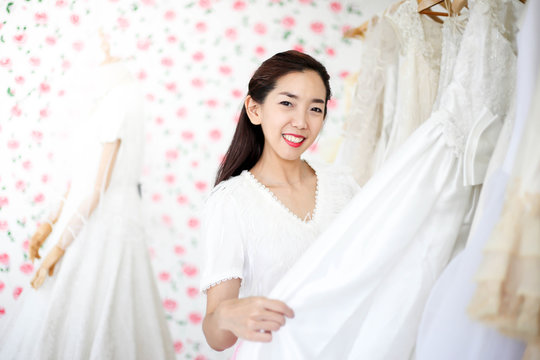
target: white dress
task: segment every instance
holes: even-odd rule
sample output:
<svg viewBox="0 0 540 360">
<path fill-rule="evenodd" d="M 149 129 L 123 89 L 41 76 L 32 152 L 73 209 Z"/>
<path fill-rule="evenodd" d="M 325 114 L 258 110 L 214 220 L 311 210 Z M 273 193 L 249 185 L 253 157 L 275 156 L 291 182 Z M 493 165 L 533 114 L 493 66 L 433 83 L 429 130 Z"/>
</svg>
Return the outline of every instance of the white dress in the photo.
<svg viewBox="0 0 540 360">
<path fill-rule="evenodd" d="M 351 107 L 345 119 L 344 126 L 343 142 L 335 162 L 340 165 L 350 168 L 357 182 L 362 185 L 370 178 L 374 171 L 374 154 L 376 150 L 376 146 L 383 130 L 383 122 L 388 110 L 384 108 L 385 99 L 394 90 L 385 86 L 389 83 L 387 75 L 396 75 L 389 70 L 397 64 L 399 45 L 393 28 L 384 16 L 369 26 L 365 41 L 362 44 L 362 52 L 359 64 L 359 74 L 356 81 Z"/>
<path fill-rule="evenodd" d="M 538 85 L 537 81 L 540 68 L 540 46 L 536 38 L 540 27 L 540 3 L 531 1 L 525 13 L 525 20 L 518 34 L 517 85 L 515 97 L 517 102 L 515 114 L 511 112 L 509 121 L 505 123 L 490 162 L 473 227 L 466 248 L 449 265 L 438 280 L 432 291 L 424 312 L 418 335 L 416 356 L 417 360 L 440 359 L 486 360 L 491 359 L 509 360 L 521 358 L 525 345 L 520 341 L 504 336 L 493 328 L 470 319 L 466 311 L 476 286 L 473 280 L 482 260 L 482 252 L 499 218 L 503 205 L 505 191 L 516 156 L 517 145 L 523 143 L 523 130 L 534 89 Z M 532 162 L 530 155 L 527 160 Z M 499 273 L 494 270 L 493 275 Z"/>
<path fill-rule="evenodd" d="M 353 178 L 334 166 L 314 166 L 317 176 L 316 206 L 310 220 L 301 219 L 284 206 L 270 190 L 260 183 L 249 171 L 245 170 L 239 175 L 222 182 L 213 189 L 206 202 L 203 218 L 202 238 L 205 245 L 205 262 L 201 278 L 201 287 L 203 291 L 225 280 L 236 278 L 242 279 L 240 297 L 255 296 L 268 296 L 270 291 L 281 278 L 314 241 L 359 189 Z"/>
<path fill-rule="evenodd" d="M 504 119 L 508 110 L 515 69 L 515 52 L 511 41 L 514 34 L 501 32 L 499 26 L 514 18 L 520 3 L 514 0 L 470 1 L 470 19 L 464 34 L 454 71 L 453 80 L 446 89 L 439 108 L 403 145 L 374 176 L 329 227 L 272 290 L 270 296 L 284 301 L 295 311 L 295 317 L 275 334 L 269 344 L 245 342 L 237 355 L 239 359 L 406 359 L 413 355 L 417 331 L 425 302 L 436 279 L 446 265 L 466 214 L 471 205 L 472 186 L 464 184 L 465 169 L 476 169 L 472 173 L 481 178 L 482 155 L 489 147 L 475 147 L 484 133 L 473 130 Z"/>
<path fill-rule="evenodd" d="M 30 287 L 24 291 L 11 318 L 2 322 L 0 332 L 0 358 L 4 360 L 13 359 L 29 360 L 34 359 L 68 360 L 87 359 L 174 359 L 174 350 L 150 262 L 141 217 L 141 201 L 137 189 L 141 169 L 144 119 L 137 87 L 127 77 L 118 77 L 121 64 L 107 65 L 99 74 L 120 81 L 105 94 L 91 119 L 90 128 L 97 128 L 97 133 L 86 132 L 81 140 L 94 145 L 93 160 L 98 160 L 101 147 L 98 142 L 111 142 L 122 139 L 108 188 L 102 195 L 99 204 L 55 268 L 55 273 L 36 291 Z M 88 170 L 95 171 L 94 163 L 81 161 L 81 173 L 75 174 L 70 193 L 61 216 L 46 244 L 49 248 L 56 243 L 61 232 L 86 191 L 91 190 L 95 175 L 89 177 Z"/>
<path fill-rule="evenodd" d="M 433 104 L 436 98 L 439 81 L 439 73 L 441 57 L 441 25 L 426 16 L 419 14 L 417 10 L 417 2 L 413 0 L 407 0 L 399 6 L 395 12 L 386 14 L 385 17 L 394 28 L 401 47 L 399 58 L 396 105 L 394 116 L 389 137 L 385 146 L 385 159 L 389 158 L 424 121 L 428 119 L 431 114 Z"/>
</svg>

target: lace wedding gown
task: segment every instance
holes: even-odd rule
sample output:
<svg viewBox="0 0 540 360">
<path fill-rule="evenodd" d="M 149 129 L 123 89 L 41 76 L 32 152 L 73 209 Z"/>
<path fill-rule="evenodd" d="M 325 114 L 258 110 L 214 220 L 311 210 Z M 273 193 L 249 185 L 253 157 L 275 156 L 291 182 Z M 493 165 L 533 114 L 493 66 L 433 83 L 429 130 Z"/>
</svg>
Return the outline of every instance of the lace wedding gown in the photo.
<svg viewBox="0 0 540 360">
<path fill-rule="evenodd" d="M 78 140 L 86 145 L 81 154 L 91 154 L 88 158 L 78 157 L 70 192 L 59 220 L 45 244 L 49 247 L 55 244 L 67 221 L 77 209 L 81 199 L 93 185 L 96 160 L 101 148 L 100 143 L 122 140 L 107 190 L 101 196 L 100 202 L 58 264 L 53 275 L 37 291 L 29 287 L 24 291 L 9 319 L 4 319 L 0 325 L 0 358 L 4 360 L 15 359 L 27 360 L 36 359 L 65 360 L 90 359 L 174 359 L 174 350 L 150 262 L 141 218 L 141 202 L 137 189 L 142 163 L 142 155 L 144 119 L 138 89 L 120 63 L 104 66 L 97 74 L 103 91 L 99 105 Z"/>
<path fill-rule="evenodd" d="M 386 86 L 389 81 L 388 75 L 396 75 L 392 71 L 397 62 L 397 51 L 399 47 L 393 28 L 384 16 L 371 23 L 362 46 L 363 51 L 360 59 L 359 74 L 357 78 L 351 106 L 344 123 L 344 139 L 335 162 L 341 166 L 349 168 L 359 185 L 363 186 L 372 175 L 375 167 L 374 156 L 377 144 L 383 130 L 383 122 L 387 114 L 384 107 L 389 92 L 393 90 L 390 86 Z"/>
<path fill-rule="evenodd" d="M 394 28 L 400 44 L 400 50 L 395 111 L 390 134 L 385 147 L 384 159 L 379 160 L 385 162 L 430 115 L 432 111 L 432 107 L 437 95 L 441 56 L 441 40 L 442 36 L 440 24 L 425 16 L 418 13 L 416 1 L 407 0 L 396 9 L 396 11 L 387 13 L 385 17 Z"/>
<path fill-rule="evenodd" d="M 512 43 L 513 33 L 500 26 L 514 21 L 520 3 L 513 0 L 478 0 L 470 2 L 470 17 L 460 47 L 451 82 L 445 89 L 440 106 L 424 124 L 420 126 L 354 198 L 341 214 L 268 295 L 286 302 L 295 312 L 295 318 L 274 334 L 271 344 L 244 342 L 238 352 L 238 359 L 407 359 L 412 355 L 418 327 L 426 299 L 436 279 L 448 262 L 452 249 L 472 200 L 472 186 L 464 184 L 465 169 L 476 169 L 472 173 L 481 178 L 482 161 L 490 147 L 477 147 L 485 129 L 492 123 L 502 121 L 506 116 L 515 73 L 515 53 Z"/>
</svg>

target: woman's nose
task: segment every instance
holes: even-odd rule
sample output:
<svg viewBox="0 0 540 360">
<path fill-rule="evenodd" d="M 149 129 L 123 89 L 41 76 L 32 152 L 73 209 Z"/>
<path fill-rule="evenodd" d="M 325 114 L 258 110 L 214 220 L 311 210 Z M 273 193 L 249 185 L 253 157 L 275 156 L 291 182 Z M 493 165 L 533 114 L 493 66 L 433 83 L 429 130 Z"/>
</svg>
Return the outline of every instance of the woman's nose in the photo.
<svg viewBox="0 0 540 360">
<path fill-rule="evenodd" d="M 295 127 L 299 129 L 305 129 L 307 126 L 307 116 L 305 112 L 298 112 L 293 115 L 293 120 L 292 118 L 291 124 Z"/>
</svg>

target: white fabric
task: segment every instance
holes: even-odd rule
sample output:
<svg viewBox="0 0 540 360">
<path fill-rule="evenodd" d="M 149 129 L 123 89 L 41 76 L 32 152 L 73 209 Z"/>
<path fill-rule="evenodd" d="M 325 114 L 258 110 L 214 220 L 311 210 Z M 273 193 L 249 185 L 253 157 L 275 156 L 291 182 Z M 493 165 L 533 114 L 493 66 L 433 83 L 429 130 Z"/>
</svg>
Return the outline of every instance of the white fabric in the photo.
<svg viewBox="0 0 540 360">
<path fill-rule="evenodd" d="M 396 109 L 388 142 L 385 147 L 385 159 L 389 158 L 405 141 L 431 114 L 433 104 L 436 98 L 439 81 L 439 73 L 441 57 L 441 46 L 442 40 L 441 25 L 428 17 L 418 13 L 416 0 L 407 0 L 399 6 L 395 12 L 389 12 L 385 16 L 395 29 L 401 47 L 399 62 Z"/>
<path fill-rule="evenodd" d="M 444 93 L 444 89 L 450 84 L 453 78 L 453 72 L 460 46 L 463 34 L 469 19 L 469 13 L 467 8 L 464 8 L 459 15 L 450 16 L 444 19 L 444 22 L 442 26 L 442 40 L 441 61 L 438 86 L 437 95 L 433 107 L 434 111 L 440 107 L 441 98 Z"/>
<path fill-rule="evenodd" d="M 515 16 L 516 0 L 498 1 L 478 0 L 470 3 L 470 19 L 463 37 L 451 84 L 446 89 L 439 108 L 403 145 L 374 176 L 329 227 L 276 286 L 268 296 L 285 301 L 295 312 L 295 317 L 276 333 L 270 344 L 243 342 L 238 352 L 238 359 L 407 359 L 412 354 L 423 307 L 433 284 L 447 263 L 464 218 L 471 205 L 472 187 L 463 185 L 463 158 L 467 136 L 476 123 L 493 117 L 504 118 L 509 106 L 508 85 L 515 74 L 515 52 L 500 26 Z"/>
<path fill-rule="evenodd" d="M 174 359 L 174 351 L 159 294 L 155 283 L 145 240 L 145 233 L 141 225 L 141 201 L 136 190 L 141 168 L 143 139 L 144 114 L 141 108 L 142 101 L 135 82 L 123 81 L 111 84 L 104 93 L 94 117 L 86 129 L 94 131 L 84 133 L 80 140 L 91 154 L 88 158 L 80 158 L 67 201 L 60 219 L 47 242 L 47 248 L 54 246 L 65 227 L 76 217 L 80 201 L 93 191 L 93 183 L 101 146 L 99 142 L 122 139 L 108 189 L 101 196 L 100 202 L 56 267 L 53 277 L 46 279 L 42 287 L 36 291 L 30 288 L 23 291 L 19 305 L 3 323 L 5 327 L 0 330 L 0 359 Z M 123 119 L 111 118 L 106 114 L 119 114 L 117 107 L 122 107 Z"/>
<path fill-rule="evenodd" d="M 503 128 L 490 163 L 479 206 L 474 222 L 472 231 L 465 250 L 454 259 L 445 270 L 435 285 L 425 309 L 417 340 L 417 352 L 416 356 L 417 360 L 446 359 L 480 360 L 485 359 L 520 359 L 525 346 L 519 341 L 505 337 L 493 329 L 470 320 L 466 313 L 466 309 L 471 299 L 476 286 L 473 282 L 473 278 L 482 260 L 482 251 L 498 220 L 502 209 L 505 193 L 511 169 L 516 159 L 515 150 L 510 152 L 509 143 L 518 144 L 522 142 L 524 125 L 531 102 L 532 90 L 537 83 L 540 66 L 540 46 L 537 37 L 540 32 L 540 2 L 529 2 L 525 15 L 525 20 L 518 35 L 517 81 L 515 122 L 511 117 Z"/>
<path fill-rule="evenodd" d="M 216 284 L 232 278 L 242 278 L 240 297 L 267 295 L 283 275 L 306 250 L 360 188 L 351 176 L 333 166 L 314 166 L 317 176 L 317 187 L 316 206 L 311 220 L 304 221 L 287 209 L 273 194 L 270 190 L 260 183 L 247 170 L 238 175 L 217 185 L 207 199 L 203 217 L 202 237 L 205 245 L 205 262 L 201 278 L 201 287 L 203 291 Z"/>
<path fill-rule="evenodd" d="M 359 74 L 357 79 L 351 107 L 344 122 L 344 139 L 335 163 L 350 168 L 357 182 L 362 185 L 370 178 L 374 170 L 374 154 L 380 137 L 385 115 L 383 106 L 385 98 L 391 90 L 385 88 L 387 81 L 386 76 L 392 74 L 387 70 L 397 63 L 399 46 L 393 27 L 389 23 L 387 19 L 383 17 L 370 24 L 365 40 L 362 46 L 363 50 L 359 64 Z"/>
<path fill-rule="evenodd" d="M 380 168 L 384 161 L 391 132 L 396 110 L 397 104 L 398 74 L 398 63 L 397 61 L 388 65 L 386 72 L 386 82 L 384 86 L 383 113 L 383 119 L 381 125 L 379 138 L 377 140 L 372 161 L 373 172 Z"/>
</svg>

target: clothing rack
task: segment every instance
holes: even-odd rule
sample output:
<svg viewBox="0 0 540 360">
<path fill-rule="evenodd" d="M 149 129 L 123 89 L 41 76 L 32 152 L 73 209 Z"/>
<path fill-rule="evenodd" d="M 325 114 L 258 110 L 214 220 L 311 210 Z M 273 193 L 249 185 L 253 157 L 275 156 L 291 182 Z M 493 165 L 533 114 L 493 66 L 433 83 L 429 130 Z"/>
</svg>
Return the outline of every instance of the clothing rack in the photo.
<svg viewBox="0 0 540 360">
<path fill-rule="evenodd" d="M 448 16 L 459 15 L 461 11 L 464 7 L 468 7 L 468 0 L 417 0 L 418 6 L 418 11 L 420 14 L 428 16 L 436 22 L 442 23 L 444 21 L 438 17 L 440 16 Z M 345 32 L 344 37 L 347 38 L 357 38 L 364 39 L 366 33 L 370 26 L 375 25 L 379 18 L 378 14 L 374 16 L 360 25 Z M 384 11 L 383 14 L 392 13 L 406 0 L 402 0 L 393 4 Z M 433 11 L 432 8 L 438 5 L 447 10 L 447 12 L 437 11 Z M 518 0 L 525 4 L 527 0 Z"/>
</svg>

